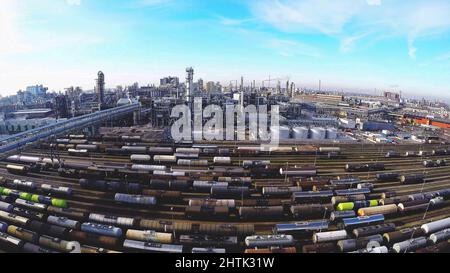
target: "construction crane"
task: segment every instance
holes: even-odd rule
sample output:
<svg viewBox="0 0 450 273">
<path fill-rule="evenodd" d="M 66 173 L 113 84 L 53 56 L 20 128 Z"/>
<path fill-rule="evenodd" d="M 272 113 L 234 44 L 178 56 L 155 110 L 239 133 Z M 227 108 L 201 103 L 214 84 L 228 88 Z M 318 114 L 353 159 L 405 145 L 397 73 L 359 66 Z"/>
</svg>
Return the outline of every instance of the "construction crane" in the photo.
<svg viewBox="0 0 450 273">
<path fill-rule="evenodd" d="M 271 82 L 274 81 L 285 81 L 285 80 L 289 81 L 290 79 L 290 77 L 273 78 L 272 79 L 269 75 L 269 79 L 265 80 L 262 81 L 262 85 L 264 88 L 264 83 L 267 82 L 269 82 L 269 84 L 268 88 L 272 87 L 271 86 Z"/>
</svg>

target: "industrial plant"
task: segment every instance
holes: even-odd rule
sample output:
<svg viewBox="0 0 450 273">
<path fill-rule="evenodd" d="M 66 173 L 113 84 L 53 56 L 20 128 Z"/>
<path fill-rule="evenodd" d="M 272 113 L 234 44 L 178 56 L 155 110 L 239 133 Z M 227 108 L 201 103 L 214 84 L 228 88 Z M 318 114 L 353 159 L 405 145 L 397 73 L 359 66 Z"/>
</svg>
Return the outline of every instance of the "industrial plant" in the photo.
<svg viewBox="0 0 450 273">
<path fill-rule="evenodd" d="M 181 272 L 279 272 L 300 271 L 309 267 L 332 272 L 359 268 L 406 272 L 406 267 L 444 265 L 445 261 L 424 262 L 421 258 L 403 262 L 404 256 L 438 257 L 450 250 L 450 1 L 324 0 L 263 0 L 231 1 L 127 0 L 105 1 L 83 0 L 0 0 L 0 255 L 13 273 L 29 264 L 32 269 L 90 271 L 108 272 L 106 266 L 150 267 L 150 271 Z M 95 262 L 74 262 L 76 256 L 93 256 Z M 394 257 L 398 270 L 384 260 L 387 255 Z M 21 259 L 16 263 L 7 259 L 13 254 Z M 354 266 L 359 261 L 364 267 Z"/>
<path fill-rule="evenodd" d="M 49 93 L 47 88 L 36 86 L 1 100 L 2 118 L 0 193 L 0 249 L 5 252 L 66 253 L 164 252 L 174 253 L 325 253 L 352 252 L 361 253 L 448 252 L 450 243 L 448 159 L 450 155 L 448 105 L 426 101 L 415 101 L 390 92 L 377 96 L 360 95 L 303 89 L 299 83 L 271 79 L 258 85 L 252 79 L 247 85 L 244 77 L 227 85 L 194 78 L 194 68 L 188 66 L 184 84 L 177 77 L 169 76 L 160 80 L 160 85 L 107 88 L 107 75 L 99 71 L 92 92 L 71 87 L 60 93 Z M 227 122 L 219 120 L 211 127 L 209 118 L 195 112 L 196 102 L 202 105 L 200 111 L 215 105 L 215 116 L 225 116 L 227 107 L 233 110 L 232 115 L 242 119 L 242 133 L 233 123 L 232 136 L 241 133 L 244 139 L 226 139 Z M 174 140 L 171 129 L 178 120 L 172 111 L 177 105 L 184 107 L 190 133 L 181 139 Z M 252 110 L 266 109 L 268 121 L 255 132 L 251 130 L 252 115 L 245 115 Z M 265 134 L 278 139 L 277 146 L 263 147 L 267 140 L 260 137 Z M 214 131 L 214 138 L 205 138 L 209 131 Z M 194 119 L 200 123 L 196 131 Z M 277 124 L 272 123 L 276 114 Z"/>
</svg>

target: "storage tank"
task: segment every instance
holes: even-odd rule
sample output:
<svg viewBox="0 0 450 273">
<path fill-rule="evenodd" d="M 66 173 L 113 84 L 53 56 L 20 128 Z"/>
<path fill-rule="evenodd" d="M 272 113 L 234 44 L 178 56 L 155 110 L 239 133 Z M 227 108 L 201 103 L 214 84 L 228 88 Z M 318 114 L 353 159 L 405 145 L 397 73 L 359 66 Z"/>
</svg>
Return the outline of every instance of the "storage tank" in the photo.
<svg viewBox="0 0 450 273">
<path fill-rule="evenodd" d="M 294 138 L 298 140 L 301 140 L 308 139 L 309 133 L 309 129 L 306 127 L 294 127 L 293 130 Z"/>
<path fill-rule="evenodd" d="M 316 140 L 322 140 L 326 138 L 326 130 L 324 128 L 320 127 L 314 127 L 316 128 L 311 128 L 311 139 Z"/>
<path fill-rule="evenodd" d="M 285 140 L 290 139 L 290 128 L 286 126 L 271 126 L 271 131 L 272 135 L 278 134 L 280 140 Z"/>
<path fill-rule="evenodd" d="M 335 140 L 337 137 L 337 129 L 335 128 L 327 128 L 326 131 L 326 138 L 329 139 Z"/>
</svg>

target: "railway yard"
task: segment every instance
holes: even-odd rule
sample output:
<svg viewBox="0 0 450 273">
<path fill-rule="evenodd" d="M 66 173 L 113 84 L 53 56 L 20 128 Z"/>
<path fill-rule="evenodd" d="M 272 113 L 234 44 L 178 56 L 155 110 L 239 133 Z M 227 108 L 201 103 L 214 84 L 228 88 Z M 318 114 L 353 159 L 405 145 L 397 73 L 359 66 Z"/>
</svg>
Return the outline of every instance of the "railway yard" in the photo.
<svg viewBox="0 0 450 273">
<path fill-rule="evenodd" d="M 332 253 L 338 252 L 383 253 L 417 252 L 424 253 L 450 252 L 450 161 L 450 146 L 441 144 L 416 144 L 394 145 L 368 144 L 284 145 L 269 151 L 260 149 L 258 145 L 235 146 L 229 143 L 176 144 L 143 140 L 138 136 L 98 135 L 94 137 L 79 135 L 67 135 L 50 143 L 45 143 L 5 157 L 0 163 L 0 250 L 7 252 L 31 252 L 36 253 L 59 252 L 104 253 L 127 252 L 218 253 Z"/>
</svg>

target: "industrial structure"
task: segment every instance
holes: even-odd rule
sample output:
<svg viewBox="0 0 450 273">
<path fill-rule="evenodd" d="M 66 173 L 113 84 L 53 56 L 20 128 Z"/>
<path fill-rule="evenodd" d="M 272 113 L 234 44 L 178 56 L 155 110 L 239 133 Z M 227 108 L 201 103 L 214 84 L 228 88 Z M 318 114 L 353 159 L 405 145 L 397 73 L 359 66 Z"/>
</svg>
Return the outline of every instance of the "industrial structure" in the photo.
<svg viewBox="0 0 450 273">
<path fill-rule="evenodd" d="M 185 100 L 189 105 L 192 101 L 193 89 L 194 86 L 193 85 L 194 69 L 191 67 L 187 68 L 186 69 L 186 89 L 185 96 Z"/>
<path fill-rule="evenodd" d="M 58 94 L 39 87 L 20 92 L 15 96 L 1 99 L 0 129 L 4 135 L 0 139 L 0 251 L 43 253 L 115 253 L 119 252 L 172 253 L 358 253 L 450 252 L 450 205 L 450 167 L 449 106 L 444 104 L 406 99 L 393 93 L 374 96 L 325 90 L 319 81 L 319 91 L 300 88 L 288 77 L 270 78 L 257 87 L 254 79 L 246 87 L 243 76 L 224 85 L 211 79 L 194 79 L 194 69 L 188 66 L 184 83 L 175 76 L 161 78 L 158 86 L 153 84 L 106 87 L 104 74 L 100 71 L 93 91 L 71 86 Z M 255 139 L 249 125 L 250 117 L 244 117 L 245 140 L 208 140 L 203 137 L 213 129 L 201 110 L 191 117 L 201 121 L 202 130 L 192 130 L 192 135 L 204 138 L 175 141 L 171 134 L 172 125 L 177 121 L 170 114 L 174 106 L 187 104 L 193 112 L 194 97 L 204 107 L 212 104 L 225 110 L 229 105 L 236 109 L 232 116 L 249 106 L 264 109 L 271 117 L 275 105 L 279 110 L 279 125 L 267 122 L 267 128 L 259 126 Z M 279 135 L 279 144 L 267 148 L 261 136 L 265 129 L 272 136 Z"/>
<path fill-rule="evenodd" d="M 98 72 L 98 77 L 96 80 L 96 85 L 95 90 L 97 94 L 98 98 L 98 102 L 99 108 L 100 110 L 104 104 L 105 85 L 105 77 L 103 72 L 101 71 Z"/>
</svg>

